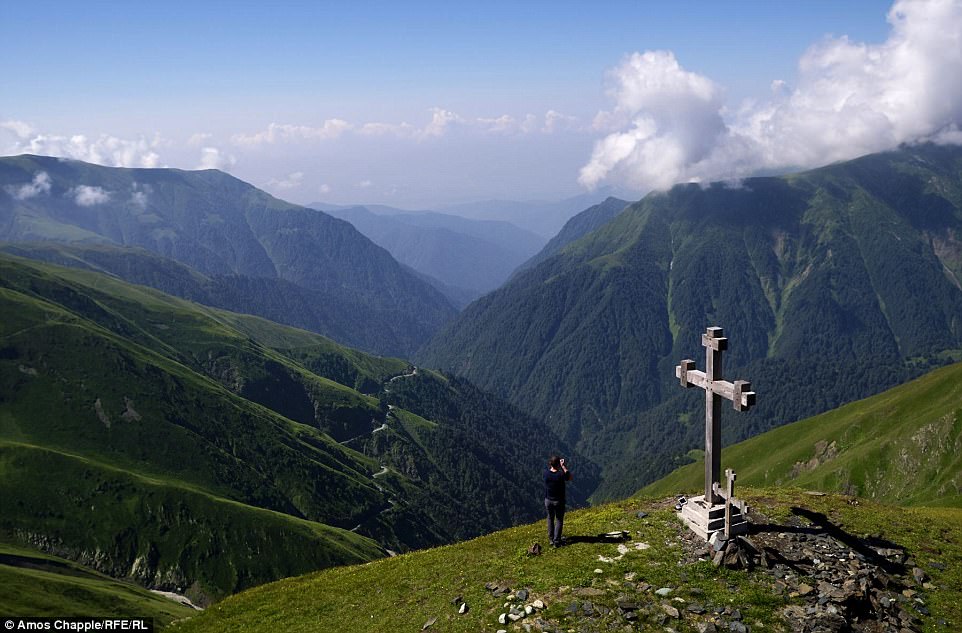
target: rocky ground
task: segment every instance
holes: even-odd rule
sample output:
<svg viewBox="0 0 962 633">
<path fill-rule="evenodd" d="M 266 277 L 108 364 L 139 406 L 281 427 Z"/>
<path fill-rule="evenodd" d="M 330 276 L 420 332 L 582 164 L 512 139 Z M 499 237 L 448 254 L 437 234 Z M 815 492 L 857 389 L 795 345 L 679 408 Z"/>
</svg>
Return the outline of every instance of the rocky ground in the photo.
<svg viewBox="0 0 962 633">
<path fill-rule="evenodd" d="M 900 546 L 871 535 L 854 536 L 833 525 L 824 515 L 797 508 L 797 513 L 779 522 L 757 513 L 751 514 L 752 528 L 748 535 L 726 541 L 718 539 L 707 544 L 678 522 L 679 566 L 743 569 L 761 592 L 770 592 L 781 613 L 783 632 L 801 633 L 871 632 L 912 633 L 922 631 L 921 615 L 928 615 L 925 593 L 934 589 L 925 570 L 917 566 Z M 685 584 L 685 572 L 678 586 L 653 586 L 641 580 L 643 570 L 628 572 L 615 580 L 603 567 L 610 560 L 599 556 L 598 580 L 590 587 L 560 587 L 537 596 L 524 587 L 512 587 L 494 578 L 485 585 L 485 604 L 468 605 L 458 596 L 451 602 L 462 613 L 474 607 L 491 614 L 491 627 L 502 633 L 540 631 L 557 633 L 649 630 L 745 633 L 772 629 L 743 615 L 748 609 Z M 627 531 L 598 535 L 595 542 L 617 542 L 618 557 L 649 547 Z M 721 582 L 736 578 L 719 568 Z M 638 512 L 638 519 L 644 522 L 646 513 Z M 944 621 L 935 625 L 950 630 Z"/>
</svg>

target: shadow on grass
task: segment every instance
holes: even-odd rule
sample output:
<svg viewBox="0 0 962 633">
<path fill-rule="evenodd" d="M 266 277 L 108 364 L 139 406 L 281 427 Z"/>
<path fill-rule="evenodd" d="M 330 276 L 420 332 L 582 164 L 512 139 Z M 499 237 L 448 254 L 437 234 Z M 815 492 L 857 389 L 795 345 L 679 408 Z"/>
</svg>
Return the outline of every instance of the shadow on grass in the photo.
<svg viewBox="0 0 962 633">
<path fill-rule="evenodd" d="M 879 567 L 891 575 L 901 575 L 906 573 L 907 568 L 902 562 L 898 562 L 879 554 L 876 548 L 898 551 L 904 561 L 907 558 L 903 548 L 897 544 L 879 537 L 860 538 L 848 532 L 829 520 L 825 514 L 798 507 L 791 507 L 793 515 L 809 520 L 811 526 L 796 526 L 773 524 L 754 524 L 750 526 L 750 533 L 793 533 L 817 536 L 828 536 L 851 549 L 864 560 Z M 768 554 L 776 560 L 798 571 L 802 571 L 796 564 L 803 561 L 790 561 L 769 548 L 765 548 Z"/>
<path fill-rule="evenodd" d="M 613 534 L 599 534 L 597 535 L 577 535 L 564 537 L 564 545 L 570 545 L 584 543 L 622 543 L 628 540 L 627 534 L 611 535 Z"/>
</svg>

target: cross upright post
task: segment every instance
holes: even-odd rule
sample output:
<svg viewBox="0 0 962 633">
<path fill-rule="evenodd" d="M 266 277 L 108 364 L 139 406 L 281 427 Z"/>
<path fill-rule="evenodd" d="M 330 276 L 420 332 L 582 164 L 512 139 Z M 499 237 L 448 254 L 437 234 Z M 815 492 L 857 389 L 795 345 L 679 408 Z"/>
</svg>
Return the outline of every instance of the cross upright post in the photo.
<svg viewBox="0 0 962 633">
<path fill-rule="evenodd" d="M 702 344 L 706 349 L 706 372 L 695 370 L 695 362 L 689 359 L 683 360 L 675 369 L 676 376 L 684 388 L 695 386 L 705 389 L 705 489 L 704 502 L 709 507 L 722 503 L 723 499 L 716 491 L 716 484 L 720 484 L 721 466 L 720 460 L 721 448 L 721 421 L 722 399 L 731 400 L 736 411 L 744 411 L 755 405 L 756 395 L 751 389 L 751 384 L 746 381 L 725 381 L 721 354 L 727 349 L 728 339 L 724 337 L 722 327 L 708 327 L 702 338 Z"/>
</svg>

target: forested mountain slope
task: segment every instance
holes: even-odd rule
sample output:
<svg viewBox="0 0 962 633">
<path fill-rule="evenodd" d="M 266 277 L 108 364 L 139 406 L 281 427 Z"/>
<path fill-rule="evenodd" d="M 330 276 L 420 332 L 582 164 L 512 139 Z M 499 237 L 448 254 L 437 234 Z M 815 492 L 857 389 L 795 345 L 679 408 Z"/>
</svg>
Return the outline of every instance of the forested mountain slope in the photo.
<svg viewBox="0 0 962 633">
<path fill-rule="evenodd" d="M 346 343 L 380 353 L 408 355 L 456 311 L 444 296 L 345 222 L 318 211 L 286 203 L 218 170 L 186 171 L 171 169 L 132 169 L 104 167 L 72 160 L 27 155 L 0 158 L 0 240 L 11 242 L 53 241 L 63 243 L 139 247 L 189 267 L 228 289 L 229 301 L 217 304 L 250 313 L 265 314 L 271 302 L 263 294 L 272 284 L 282 286 L 281 292 L 306 305 L 282 320 L 311 328 Z"/>
<path fill-rule="evenodd" d="M 785 177 L 751 178 L 737 184 L 681 185 L 648 195 L 608 223 L 468 307 L 418 355 L 422 364 L 454 371 L 549 422 L 555 430 L 608 466 L 604 495 L 626 494 L 672 469 L 687 451 L 703 443 L 698 395 L 678 388 L 672 369 L 683 357 L 705 362 L 700 337 L 706 326 L 722 326 L 730 340 L 725 375 L 753 381 L 759 405 L 725 426 L 727 440 L 740 439 L 883 390 L 947 360 L 962 343 L 962 148 L 922 144 Z"/>
<path fill-rule="evenodd" d="M 604 201 L 585 210 L 568 220 L 560 232 L 547 243 L 542 250 L 521 265 L 516 272 L 517 274 L 524 270 L 531 268 L 561 251 L 564 247 L 602 226 L 618 215 L 630 203 L 614 197 L 609 197 Z"/>
</svg>

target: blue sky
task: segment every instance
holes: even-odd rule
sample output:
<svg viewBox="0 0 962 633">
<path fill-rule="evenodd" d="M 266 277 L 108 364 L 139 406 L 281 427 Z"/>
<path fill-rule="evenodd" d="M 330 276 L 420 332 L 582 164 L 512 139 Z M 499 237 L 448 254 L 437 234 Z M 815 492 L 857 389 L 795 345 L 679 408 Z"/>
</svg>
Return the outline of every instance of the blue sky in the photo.
<svg viewBox="0 0 962 633">
<path fill-rule="evenodd" d="M 636 165 L 656 137 L 673 141 L 681 128 L 717 131 L 719 117 L 726 133 L 747 127 L 744 105 L 770 102 L 772 81 L 783 80 L 789 92 L 832 75 L 828 54 L 811 56 L 823 74 L 799 73 L 799 61 L 815 46 L 853 58 L 861 45 L 883 47 L 897 36 L 887 2 L 493 2 L 477 3 L 423 2 L 192 2 L 0 2 L 0 120 L 6 126 L 0 153 L 38 149 L 111 164 L 220 167 L 292 201 L 377 202 L 409 207 L 483 198 L 561 198 L 600 184 L 618 184 L 642 191 L 665 183 L 637 173 Z M 703 149 L 680 141 L 685 155 L 672 176 L 687 180 L 719 175 L 704 165 Z M 945 15 L 912 17 L 927 12 L 910 6 L 908 21 L 946 22 Z M 659 115 L 659 108 L 695 114 L 692 122 Z M 598 147 L 605 144 L 631 148 L 633 158 Z M 774 167 L 770 164 L 741 156 L 746 169 Z M 630 58 L 646 52 L 670 52 L 670 57 Z M 956 122 L 954 109 L 939 122 L 943 128 Z M 946 0 L 948 15 L 960 14 L 958 2 Z M 802 164 L 821 151 L 816 148 L 793 161 Z M 640 131 L 639 120 L 650 121 L 655 133 Z M 647 87 L 637 93 L 639 76 Z M 611 115 L 600 125 L 599 112 Z"/>
</svg>

